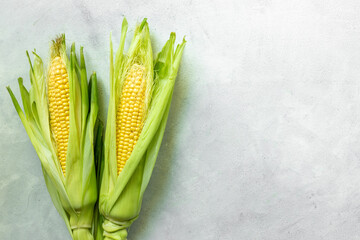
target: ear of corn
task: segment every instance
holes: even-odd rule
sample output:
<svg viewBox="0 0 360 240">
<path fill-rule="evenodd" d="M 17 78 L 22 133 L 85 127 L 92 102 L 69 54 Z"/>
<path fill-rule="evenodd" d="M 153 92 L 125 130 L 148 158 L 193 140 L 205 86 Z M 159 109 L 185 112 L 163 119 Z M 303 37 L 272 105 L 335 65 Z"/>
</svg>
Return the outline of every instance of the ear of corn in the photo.
<svg viewBox="0 0 360 240">
<path fill-rule="evenodd" d="M 136 29 L 128 54 L 123 54 L 124 45 L 127 23 L 124 19 L 119 50 L 116 55 L 115 64 L 113 63 L 112 46 L 110 41 L 110 98 L 104 146 L 104 168 L 102 179 L 99 202 L 100 211 L 104 216 L 104 222 L 103 226 L 105 239 L 127 239 L 127 229 L 138 216 L 140 211 L 143 195 L 148 184 L 162 140 L 170 107 L 174 84 L 184 47 L 185 41 L 174 50 L 175 34 L 172 33 L 169 40 L 158 55 L 154 66 L 153 63 L 152 52 L 148 26 L 145 19 Z M 127 85 L 135 86 L 143 84 L 146 88 L 135 89 Z M 148 71 L 145 75 L 142 71 Z M 145 91 L 145 97 L 141 95 Z"/>
<path fill-rule="evenodd" d="M 71 46 L 70 59 L 66 55 L 65 39 L 62 34 L 53 44 L 51 59 L 48 74 L 44 74 L 44 68 L 40 57 L 34 51 L 34 65 L 30 62 L 30 78 L 31 86 L 28 92 L 20 78 L 19 84 L 24 111 L 23 111 L 10 88 L 8 90 L 19 116 L 40 159 L 46 185 L 55 207 L 63 218 L 73 239 L 93 239 L 92 232 L 94 205 L 97 199 L 97 189 L 94 156 L 94 129 L 98 111 L 97 98 L 97 85 L 96 74 L 92 75 L 88 85 L 87 81 L 83 50 L 80 50 L 80 65 L 76 58 L 75 51 L 75 45 Z M 47 91 L 46 88 L 46 77 L 47 79 Z"/>
<path fill-rule="evenodd" d="M 134 63 L 130 68 L 123 84 L 123 88 L 120 99 L 118 103 L 116 115 L 116 139 L 117 173 L 120 174 L 124 167 L 126 162 L 130 156 L 141 132 L 144 119 L 145 111 L 148 109 L 145 103 L 146 79 L 144 75 L 145 71 L 145 67 L 136 63 Z"/>
<path fill-rule="evenodd" d="M 56 55 L 52 57 L 49 73 L 48 88 L 48 97 L 50 117 L 50 125 L 56 142 L 58 158 L 64 175 L 66 174 L 66 158 L 67 148 L 69 136 L 69 105 L 70 101 L 69 92 L 69 80 L 68 73 L 66 67 L 65 62 L 60 55 L 59 51 L 56 51 Z"/>
</svg>

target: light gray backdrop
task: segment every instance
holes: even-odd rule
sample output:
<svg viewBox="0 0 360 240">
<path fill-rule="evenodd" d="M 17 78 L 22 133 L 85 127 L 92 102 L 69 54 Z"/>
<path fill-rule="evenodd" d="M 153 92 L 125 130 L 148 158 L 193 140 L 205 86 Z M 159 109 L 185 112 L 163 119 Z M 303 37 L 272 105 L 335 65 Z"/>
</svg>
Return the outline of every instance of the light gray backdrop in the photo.
<svg viewBox="0 0 360 240">
<path fill-rule="evenodd" d="M 147 17 L 150 27 L 154 52 L 158 52 L 172 31 L 177 33 L 179 43 L 185 34 L 188 41 L 177 80 L 169 119 L 160 153 L 145 197 L 141 214 L 130 230 L 129 240 L 162 239 L 280 240 L 297 239 L 360 240 L 360 1 L 306 0 L 282 1 L 270 0 L 166 1 L 90 1 L 2 0 L 0 13 L 0 240 L 27 239 L 70 239 L 65 225 L 53 206 L 46 190 L 38 158 L 13 107 L 5 88 L 9 84 L 19 97 L 16 78 L 23 76 L 29 87 L 28 64 L 24 50 L 35 49 L 47 61 L 50 40 L 60 33 L 65 32 L 69 43 L 74 42 L 85 47 L 88 71 L 96 70 L 99 77 L 101 116 L 104 120 L 109 96 L 109 32 L 113 32 L 114 46 L 118 45 L 122 20 L 125 15 L 130 25 L 129 43 L 136 23 Z"/>
</svg>

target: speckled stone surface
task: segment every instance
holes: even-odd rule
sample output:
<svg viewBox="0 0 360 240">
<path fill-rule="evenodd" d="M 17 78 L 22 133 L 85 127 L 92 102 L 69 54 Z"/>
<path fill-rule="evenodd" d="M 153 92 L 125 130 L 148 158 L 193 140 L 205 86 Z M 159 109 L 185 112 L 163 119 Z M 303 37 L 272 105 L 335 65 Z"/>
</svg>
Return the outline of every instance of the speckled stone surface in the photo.
<svg viewBox="0 0 360 240">
<path fill-rule="evenodd" d="M 274 0 L 174 1 L 55 1 L 35 0 L 27 1 L 2 1 L 0 14 L 0 240 L 41 239 L 63 240 L 70 238 L 65 225 L 53 206 L 45 186 L 38 158 L 13 107 L 5 87 L 10 84 L 18 97 L 17 78 L 23 76 L 28 87 L 28 64 L 24 50 L 36 49 L 44 60 L 48 60 L 50 40 L 65 31 L 68 41 L 85 46 L 88 71 L 96 70 L 99 78 L 101 117 L 105 119 L 109 94 L 109 34 L 112 30 L 114 45 L 118 46 L 122 17 L 127 17 L 132 35 L 135 23 L 147 16 L 150 27 L 154 52 L 158 52 L 173 30 L 180 41 L 185 34 L 188 41 L 177 80 L 167 128 L 156 166 L 145 196 L 140 216 L 130 229 L 129 240 L 165 239 L 172 240 L 193 239 L 250 240 L 360 240 L 360 1 L 310 0 L 278 1 Z"/>
</svg>

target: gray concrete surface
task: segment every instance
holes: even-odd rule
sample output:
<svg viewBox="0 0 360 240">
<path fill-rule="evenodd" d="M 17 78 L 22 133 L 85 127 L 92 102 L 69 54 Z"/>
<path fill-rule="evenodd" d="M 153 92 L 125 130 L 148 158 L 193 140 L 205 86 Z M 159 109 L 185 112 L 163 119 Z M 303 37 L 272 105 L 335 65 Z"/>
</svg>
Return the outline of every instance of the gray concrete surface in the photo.
<svg viewBox="0 0 360 240">
<path fill-rule="evenodd" d="M 35 49 L 46 61 L 51 38 L 65 31 L 68 41 L 85 46 L 89 72 L 96 69 L 100 80 L 101 117 L 105 119 L 109 94 L 108 79 L 109 59 L 109 32 L 113 32 L 114 45 L 118 44 L 123 16 L 127 16 L 132 34 L 135 24 L 147 16 L 150 26 L 154 52 L 158 52 L 172 31 L 176 32 L 179 42 L 185 34 L 188 41 L 177 81 L 169 119 L 163 143 L 151 181 L 146 193 L 141 214 L 130 230 L 129 240 L 161 239 L 282 240 L 355 240 L 360 238 L 360 1 L 310 0 L 278 1 L 274 0 L 174 1 L 88 1 L 2 0 L 0 13 L 0 240 L 29 239 L 70 239 L 65 225 L 53 206 L 46 189 L 37 156 L 13 107 L 5 88 L 9 84 L 19 97 L 16 78 L 23 75 L 28 86 L 28 64 L 24 50 Z"/>
</svg>

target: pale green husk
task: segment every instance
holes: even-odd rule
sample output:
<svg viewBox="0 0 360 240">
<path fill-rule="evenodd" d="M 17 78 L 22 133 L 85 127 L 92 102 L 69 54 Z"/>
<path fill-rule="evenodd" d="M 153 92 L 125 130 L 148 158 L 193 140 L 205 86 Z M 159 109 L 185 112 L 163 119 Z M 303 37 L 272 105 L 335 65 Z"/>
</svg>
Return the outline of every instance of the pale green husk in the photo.
<svg viewBox="0 0 360 240">
<path fill-rule="evenodd" d="M 169 112 L 172 95 L 176 76 L 178 71 L 181 58 L 185 45 L 185 40 L 174 49 L 175 45 L 175 33 L 171 33 L 170 38 L 156 58 L 153 62 L 151 45 L 148 25 L 145 19 L 136 29 L 131 45 L 127 54 L 124 53 L 124 48 L 127 25 L 125 18 L 122 25 L 122 31 L 120 45 L 115 58 L 115 65 L 113 62 L 113 52 L 111 40 L 110 41 L 110 98 L 107 123 L 104 144 L 104 159 L 99 200 L 99 205 L 100 211 L 104 218 L 103 229 L 104 239 L 127 239 L 127 230 L 139 214 L 141 206 L 143 195 L 150 179 L 163 136 Z M 130 64 L 140 60 L 147 70 L 151 71 L 148 75 L 151 86 L 148 96 L 149 105 L 146 117 L 142 131 L 130 157 L 121 173 L 117 176 L 116 153 L 116 108 L 117 102 L 120 97 L 122 83 Z"/>
<path fill-rule="evenodd" d="M 34 147 L 40 159 L 46 185 L 54 205 L 64 220 L 72 238 L 82 240 L 93 239 L 93 222 L 94 206 L 97 199 L 97 188 L 95 167 L 94 150 L 95 138 L 94 133 L 98 110 L 97 95 L 97 84 L 96 73 L 92 74 L 89 84 L 87 79 L 83 48 L 80 49 L 80 62 L 76 59 L 74 43 L 72 46 L 69 59 L 66 53 L 65 38 L 63 34 L 53 45 L 52 54 L 60 54 L 65 61 L 69 77 L 70 95 L 70 127 L 66 166 L 66 176 L 63 175 L 57 155 L 54 139 L 50 128 L 48 104 L 46 85 L 46 76 L 41 58 L 34 51 L 34 64 L 31 64 L 29 53 L 30 69 L 30 78 L 31 86 L 28 92 L 24 86 L 22 78 L 18 79 L 24 111 L 22 110 L 11 89 L 7 87 L 17 112 Z"/>
</svg>

